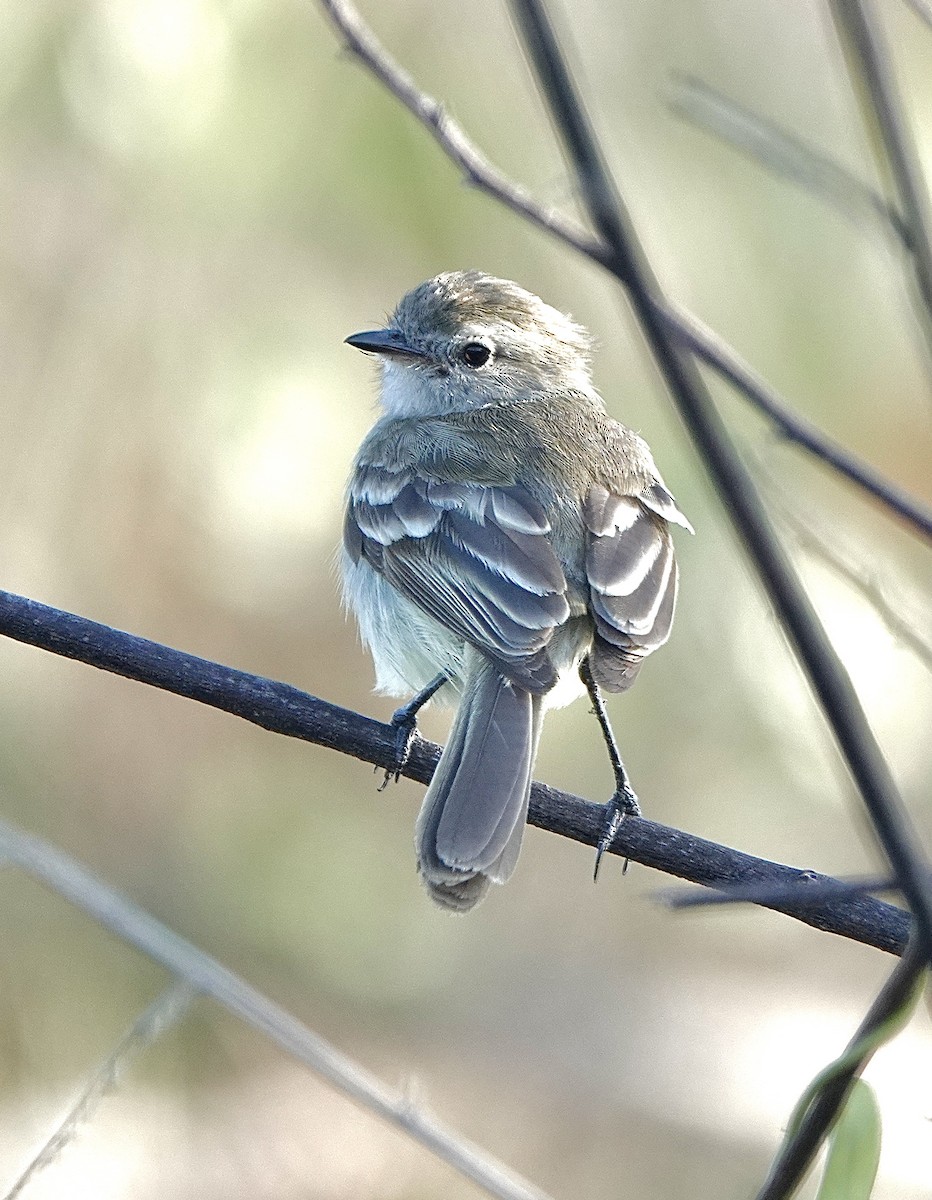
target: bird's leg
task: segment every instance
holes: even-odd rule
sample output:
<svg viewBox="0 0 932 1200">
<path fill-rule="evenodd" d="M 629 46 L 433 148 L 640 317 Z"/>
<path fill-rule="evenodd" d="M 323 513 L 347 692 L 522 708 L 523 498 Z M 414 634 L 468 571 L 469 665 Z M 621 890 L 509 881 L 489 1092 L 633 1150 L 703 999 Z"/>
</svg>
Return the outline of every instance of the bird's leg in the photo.
<svg viewBox="0 0 932 1200">
<path fill-rule="evenodd" d="M 592 675 L 591 667 L 588 656 L 580 663 L 579 674 L 592 702 L 592 709 L 599 723 L 608 752 L 615 779 L 615 792 L 606 806 L 606 818 L 597 848 L 593 879 L 597 879 L 602 856 L 610 848 L 623 820 L 629 816 L 639 816 L 641 811 L 637 796 L 632 787 L 622 760 L 617 742 L 612 729 L 601 692 Z M 627 859 L 623 867 L 627 868 Z"/>
<path fill-rule="evenodd" d="M 447 676 L 441 673 L 416 694 L 409 702 L 396 710 L 391 717 L 391 724 L 395 731 L 395 755 L 393 768 L 386 770 L 379 792 L 383 790 L 392 779 L 397 782 L 409 756 L 414 741 L 417 736 L 417 715 L 420 710 L 447 681 Z"/>
</svg>

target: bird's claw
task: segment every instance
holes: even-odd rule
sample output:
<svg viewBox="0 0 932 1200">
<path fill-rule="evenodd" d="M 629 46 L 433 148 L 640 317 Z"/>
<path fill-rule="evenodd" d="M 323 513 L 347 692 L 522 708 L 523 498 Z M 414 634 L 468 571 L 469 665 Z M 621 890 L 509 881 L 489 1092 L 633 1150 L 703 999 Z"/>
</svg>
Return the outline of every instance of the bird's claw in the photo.
<svg viewBox="0 0 932 1200">
<path fill-rule="evenodd" d="M 638 798 L 626 779 L 617 789 L 605 806 L 605 816 L 602 832 L 597 845 L 593 876 L 593 882 L 597 881 L 603 855 L 610 849 L 625 818 L 641 816 L 641 811 Z M 622 870 L 626 873 L 628 866 L 628 859 L 625 859 Z"/>
<path fill-rule="evenodd" d="M 390 782 L 398 782 L 410 755 L 412 747 L 418 735 L 416 713 L 410 712 L 410 705 L 406 705 L 396 711 L 392 716 L 390 724 L 395 731 L 394 758 L 393 767 L 384 769 L 384 777 L 377 790 L 383 792 Z"/>
</svg>

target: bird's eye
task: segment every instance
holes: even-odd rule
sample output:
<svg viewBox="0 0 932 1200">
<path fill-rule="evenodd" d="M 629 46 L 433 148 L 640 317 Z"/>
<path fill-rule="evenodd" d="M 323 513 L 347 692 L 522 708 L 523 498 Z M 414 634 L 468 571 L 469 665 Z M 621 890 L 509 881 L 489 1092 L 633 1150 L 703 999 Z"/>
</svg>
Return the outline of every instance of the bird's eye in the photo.
<svg viewBox="0 0 932 1200">
<path fill-rule="evenodd" d="M 491 356 L 491 349 L 483 343 L 475 342 L 471 342 L 464 345 L 460 353 L 462 360 L 466 366 L 475 369 L 484 366 L 488 361 Z"/>
</svg>

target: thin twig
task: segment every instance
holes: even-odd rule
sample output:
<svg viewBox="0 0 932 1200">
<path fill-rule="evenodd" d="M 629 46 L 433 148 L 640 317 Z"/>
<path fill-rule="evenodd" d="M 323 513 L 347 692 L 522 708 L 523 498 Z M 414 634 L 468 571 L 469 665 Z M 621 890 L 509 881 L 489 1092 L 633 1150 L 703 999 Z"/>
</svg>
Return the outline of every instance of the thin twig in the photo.
<svg viewBox="0 0 932 1200">
<path fill-rule="evenodd" d="M 865 716 L 856 691 L 779 542 L 751 478 L 734 447 L 693 359 L 682 352 L 656 314 L 654 298 L 662 294 L 610 175 L 545 8 L 540 0 L 511 0 L 528 55 L 574 169 L 594 227 L 613 251 L 611 271 L 625 288 L 668 389 L 740 537 L 828 720 L 842 755 L 859 790 L 879 840 L 914 916 L 926 959 L 932 964 L 932 887 L 920 842 L 899 796 L 896 784 Z"/>
<path fill-rule="evenodd" d="M 832 159 L 771 121 L 745 108 L 699 79 L 688 75 L 675 78 L 669 102 L 673 111 L 730 144 L 780 178 L 799 185 L 853 219 L 879 222 L 885 233 L 893 233 L 906 249 L 911 249 L 909 231 L 896 209 L 878 192 L 864 183 Z"/>
<path fill-rule="evenodd" d="M 932 29 L 932 3 L 928 0 L 905 0 L 906 4 Z"/>
<path fill-rule="evenodd" d="M 832 439 L 815 424 L 794 411 L 767 381 L 742 360 L 736 352 L 696 317 L 671 301 L 649 297 L 647 302 L 652 303 L 674 337 L 738 389 L 772 420 L 782 435 L 808 451 L 877 499 L 908 522 L 917 532 L 932 540 L 932 509 L 891 482 L 888 478 Z"/>
<path fill-rule="evenodd" d="M 0 857 L 32 876 L 169 971 L 196 992 L 212 998 L 230 1012 L 260 1032 L 348 1097 L 401 1129 L 483 1189 L 501 1200 L 549 1200 L 544 1192 L 516 1176 L 481 1149 L 440 1122 L 408 1095 L 387 1088 L 380 1080 L 325 1041 L 295 1017 L 229 969 L 101 881 L 80 864 L 50 844 L 0 820 Z"/>
<path fill-rule="evenodd" d="M 904 117 L 889 47 L 871 0 L 832 0 L 832 7 L 842 44 L 851 65 L 852 84 L 861 97 L 867 120 L 878 134 L 899 198 L 899 208 L 908 231 L 915 276 L 923 307 L 922 324 L 928 343 L 932 348 L 932 210 L 921 164 L 916 151 L 914 138 Z"/>
<path fill-rule="evenodd" d="M 921 978 L 925 972 L 925 956 L 917 940 L 912 938 L 906 951 L 875 1000 L 834 1070 L 822 1083 L 794 1133 L 783 1145 L 756 1200 L 783 1200 L 792 1195 L 811 1165 L 819 1148 L 834 1124 L 855 1080 L 860 1076 L 878 1047 L 892 1032 L 888 1029 L 914 1003 Z"/>
<path fill-rule="evenodd" d="M 438 101 L 419 88 L 371 33 L 350 0 L 321 0 L 322 6 L 354 55 L 429 131 L 443 152 L 462 170 L 467 182 L 601 266 L 608 267 L 613 259 L 608 247 L 554 210 L 540 205 L 522 188 L 489 163 L 459 125 L 450 118 Z M 778 425 L 785 436 L 818 457 L 927 537 L 932 539 L 932 511 L 794 412 L 785 400 L 744 362 L 734 349 L 691 314 L 672 301 L 654 297 L 656 315 L 668 326 L 669 332 L 723 376 Z"/>
<path fill-rule="evenodd" d="M 763 479 L 769 503 L 775 508 L 780 524 L 788 530 L 803 550 L 825 565 L 854 589 L 869 603 L 892 637 L 908 649 L 928 670 L 932 671 L 932 642 L 921 631 L 932 627 L 928 612 L 911 620 L 908 615 L 909 603 L 894 579 L 895 600 L 890 589 L 850 553 L 841 548 L 838 531 L 820 528 L 809 512 L 805 514 L 791 503 L 779 481 L 759 459 L 756 468 L 758 476 Z"/>
<path fill-rule="evenodd" d="M 498 198 L 537 227 L 558 237 L 578 252 L 604 265 L 607 260 L 605 248 L 579 225 L 567 219 L 556 210 L 538 203 L 530 194 L 491 164 L 439 102 L 417 87 L 408 73 L 389 56 L 352 5 L 341 0 L 321 0 L 323 7 L 343 34 L 347 47 L 414 116 L 429 130 L 448 156 L 463 172 L 468 181 L 479 189 Z"/>
<path fill-rule="evenodd" d="M 137 1019 L 94 1073 L 62 1122 L 19 1177 L 4 1195 L 3 1200 L 15 1200 L 40 1171 L 52 1163 L 78 1132 L 81 1126 L 91 1119 L 103 1098 L 116 1086 L 120 1078 L 139 1055 L 181 1019 L 194 997 L 194 991 L 187 982 L 178 981 L 167 988 Z"/>
<path fill-rule="evenodd" d="M 907 647 L 928 670 L 932 670 L 932 643 L 922 635 L 914 624 L 902 616 L 902 602 L 894 603 L 881 583 L 875 578 L 869 577 L 859 565 L 831 545 L 827 537 L 816 530 L 797 513 L 783 518 L 794 536 L 805 549 L 828 566 L 862 595 L 886 626 L 892 637 Z"/>
<path fill-rule="evenodd" d="M 387 769 L 396 767 L 396 728 L 321 700 L 287 684 L 239 671 L 114 629 L 10 593 L 0 592 L 0 634 L 225 711 L 273 732 L 319 744 Z M 788 884 L 800 879 L 827 878 L 746 854 L 642 818 L 623 821 L 609 852 L 706 887 L 756 881 Z M 773 907 L 817 929 L 838 934 L 895 954 L 901 953 L 908 933 L 908 915 L 902 910 L 869 897 L 818 906 L 788 902 Z M 604 806 L 536 782 L 532 791 L 529 820 L 535 826 L 594 848 L 604 832 Z M 424 784 L 431 779 L 441 748 L 418 737 L 401 773 Z"/>
</svg>

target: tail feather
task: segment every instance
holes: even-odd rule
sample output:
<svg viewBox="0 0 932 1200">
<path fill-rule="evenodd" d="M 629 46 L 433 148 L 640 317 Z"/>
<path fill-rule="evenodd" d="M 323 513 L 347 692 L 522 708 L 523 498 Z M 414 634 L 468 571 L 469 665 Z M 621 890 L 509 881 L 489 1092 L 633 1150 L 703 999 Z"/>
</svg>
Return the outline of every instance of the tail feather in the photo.
<svg viewBox="0 0 932 1200">
<path fill-rule="evenodd" d="M 510 877 L 517 861 L 526 818 L 533 765 L 539 738 L 542 710 L 542 699 L 507 681 L 493 664 L 479 659 L 471 669 L 447 745 L 427 791 L 416 828 L 419 869 L 433 898 L 443 906 L 464 912 L 479 902 L 491 882 L 503 883 Z"/>
</svg>

